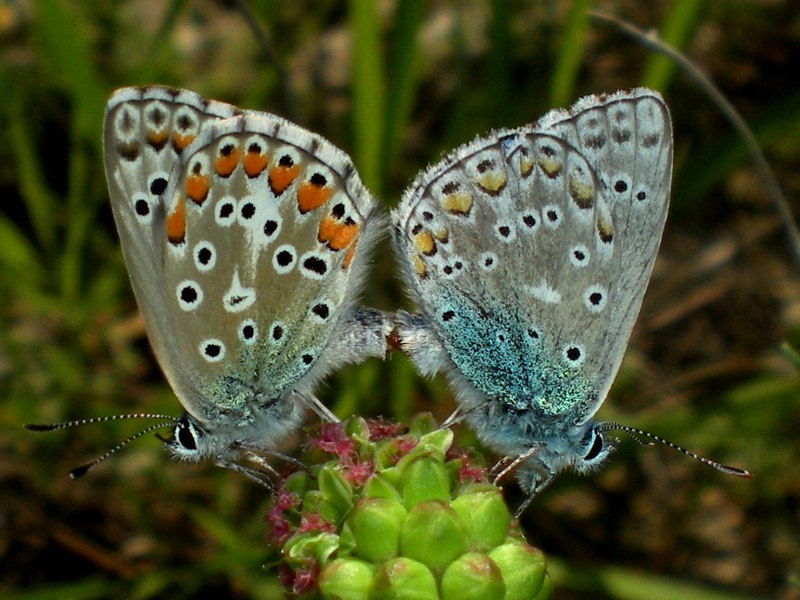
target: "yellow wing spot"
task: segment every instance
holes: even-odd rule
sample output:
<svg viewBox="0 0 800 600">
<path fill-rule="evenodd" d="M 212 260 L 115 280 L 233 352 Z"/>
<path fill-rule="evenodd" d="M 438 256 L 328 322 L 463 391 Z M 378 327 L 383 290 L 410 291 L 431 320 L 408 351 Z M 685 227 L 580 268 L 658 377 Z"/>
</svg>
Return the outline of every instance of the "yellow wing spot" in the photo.
<svg viewBox="0 0 800 600">
<path fill-rule="evenodd" d="M 507 177 L 504 171 L 488 171 L 476 177 L 475 182 L 485 191 L 490 194 L 498 194 L 504 189 L 507 183 Z"/>
<path fill-rule="evenodd" d="M 442 227 L 438 229 L 432 233 L 438 242 L 447 243 L 449 239 L 449 231 L 446 227 Z"/>
<path fill-rule="evenodd" d="M 561 172 L 563 165 L 561 161 L 547 156 L 540 156 L 538 161 L 541 168 L 545 175 L 552 179 L 556 177 Z"/>
<path fill-rule="evenodd" d="M 321 206 L 330 198 L 333 192 L 332 188 L 328 187 L 321 187 L 310 182 L 303 182 L 298 188 L 297 196 L 298 206 L 301 213 L 304 214 Z"/>
<path fill-rule="evenodd" d="M 528 177 L 531 173 L 533 169 L 534 165 L 534 161 L 532 157 L 528 155 L 522 155 L 520 158 L 520 172 L 523 177 Z"/>
<path fill-rule="evenodd" d="M 191 134 L 184 135 L 176 131 L 172 134 L 172 145 L 176 152 L 180 154 L 185 148 L 193 142 L 196 137 L 195 135 Z"/>
<path fill-rule="evenodd" d="M 276 196 L 282 194 L 285 190 L 298 176 L 300 172 L 300 165 L 283 166 L 279 164 L 274 166 L 270 169 L 268 179 L 270 187 Z"/>
<path fill-rule="evenodd" d="M 186 230 L 185 209 L 185 200 L 183 196 L 179 196 L 175 205 L 172 210 L 166 218 L 166 232 L 169 242 L 175 245 L 183 243 L 185 239 Z"/>
<path fill-rule="evenodd" d="M 420 256 L 415 254 L 412 258 L 412 262 L 414 270 L 419 277 L 423 278 L 427 276 L 427 268 L 424 262 Z"/>
<path fill-rule="evenodd" d="M 414 242 L 416 247 L 419 252 L 425 255 L 430 256 L 436 253 L 436 245 L 432 233 L 428 230 L 424 230 L 414 235 Z"/>
<path fill-rule="evenodd" d="M 568 182 L 569 193 L 579 208 L 584 209 L 592 208 L 593 204 L 594 187 L 590 179 L 589 181 L 581 180 L 574 176 L 570 176 Z"/>
<path fill-rule="evenodd" d="M 613 241 L 613 228 L 611 223 L 600 217 L 597 223 L 597 228 L 599 236 L 602 242 L 609 243 Z"/>
<path fill-rule="evenodd" d="M 248 151 L 245 155 L 242 162 L 243 163 L 243 167 L 248 177 L 255 177 L 262 173 L 269 161 L 270 157 L 267 153 L 262 154 L 252 151 Z"/>
<path fill-rule="evenodd" d="M 185 190 L 188 197 L 197 204 L 200 205 L 204 202 L 208 195 L 210 184 L 208 175 L 198 172 L 194 172 L 186 178 Z"/>
<path fill-rule="evenodd" d="M 443 209 L 448 213 L 466 215 L 470 212 L 473 202 L 473 196 L 468 192 L 456 192 L 443 197 L 440 203 Z"/>
<path fill-rule="evenodd" d="M 342 222 L 326 215 L 321 221 L 318 232 L 318 242 L 327 244 L 328 248 L 334 251 L 339 251 L 349 246 L 359 232 L 359 225 L 352 221 Z"/>
<path fill-rule="evenodd" d="M 357 243 L 353 243 L 348 249 L 344 257 L 341 268 L 346 271 L 350 266 L 354 258 L 356 249 L 357 247 Z"/>
<path fill-rule="evenodd" d="M 222 177 L 229 177 L 238 163 L 240 158 L 240 150 L 238 146 L 232 143 L 229 143 L 222 147 L 218 156 L 215 161 L 214 169 L 217 174 Z"/>
</svg>

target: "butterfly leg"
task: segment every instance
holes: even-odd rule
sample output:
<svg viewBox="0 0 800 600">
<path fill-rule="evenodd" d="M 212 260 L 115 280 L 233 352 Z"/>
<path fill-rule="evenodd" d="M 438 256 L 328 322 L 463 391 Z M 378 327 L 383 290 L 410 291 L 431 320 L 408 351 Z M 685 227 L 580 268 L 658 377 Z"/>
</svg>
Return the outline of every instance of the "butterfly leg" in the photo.
<svg viewBox="0 0 800 600">
<path fill-rule="evenodd" d="M 515 457 L 509 456 L 505 456 L 498 461 L 490 471 L 495 474 L 494 484 L 497 485 L 501 479 L 523 462 L 538 453 L 543 446 L 539 444 L 536 444 L 521 455 Z"/>
<path fill-rule="evenodd" d="M 279 477 L 277 471 L 263 460 L 259 461 L 253 461 L 258 463 L 266 472 L 251 468 L 223 459 L 217 459 L 215 462 L 216 465 L 224 468 L 230 469 L 243 475 L 252 481 L 272 492 L 276 489 L 272 479 Z M 247 456 L 252 460 L 252 456 Z"/>
<path fill-rule="evenodd" d="M 291 394 L 296 396 L 307 406 L 321 419 L 326 422 L 335 423 L 341 422 L 339 418 L 333 413 L 318 399 L 312 394 L 307 394 L 296 390 L 292 390 Z"/>
</svg>

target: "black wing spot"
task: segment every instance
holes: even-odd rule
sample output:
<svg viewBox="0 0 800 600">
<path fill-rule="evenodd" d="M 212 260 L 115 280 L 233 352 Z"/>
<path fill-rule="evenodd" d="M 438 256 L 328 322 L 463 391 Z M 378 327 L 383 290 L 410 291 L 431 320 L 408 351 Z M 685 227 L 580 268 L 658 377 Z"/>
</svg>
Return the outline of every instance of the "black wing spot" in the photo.
<svg viewBox="0 0 800 600">
<path fill-rule="evenodd" d="M 150 187 L 150 192 L 154 195 L 158 196 L 162 194 L 165 190 L 168 184 L 168 180 L 162 177 L 158 177 L 151 182 Z"/>
<path fill-rule="evenodd" d="M 273 220 L 267 220 L 264 226 L 264 234 L 269 237 L 274 234 L 278 227 L 278 223 Z M 286 266 L 285 264 L 281 266 Z M 280 258 L 279 263 L 280 265 Z"/>
<path fill-rule="evenodd" d="M 135 202 L 134 207 L 136 214 L 142 217 L 147 217 L 150 213 L 150 207 L 148 202 L 144 199 L 140 199 Z"/>
<path fill-rule="evenodd" d="M 303 263 L 303 267 L 308 270 L 313 272 L 319 275 L 324 275 L 327 271 L 327 265 L 324 260 L 320 258 L 312 256 L 307 258 Z"/>
<path fill-rule="evenodd" d="M 310 177 L 309 182 L 316 187 L 322 188 L 326 186 L 328 182 L 326 177 L 320 173 L 315 173 Z"/>
<path fill-rule="evenodd" d="M 328 305 L 324 303 L 320 303 L 312 307 L 312 311 L 315 315 L 324 320 L 327 320 L 330 314 L 330 310 Z"/>
</svg>

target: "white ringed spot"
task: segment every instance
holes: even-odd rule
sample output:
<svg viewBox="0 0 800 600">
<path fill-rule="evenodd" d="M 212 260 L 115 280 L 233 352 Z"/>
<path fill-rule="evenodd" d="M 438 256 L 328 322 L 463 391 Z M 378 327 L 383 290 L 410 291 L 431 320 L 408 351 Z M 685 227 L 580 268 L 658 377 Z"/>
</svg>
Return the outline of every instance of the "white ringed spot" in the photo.
<svg viewBox="0 0 800 600">
<path fill-rule="evenodd" d="M 204 296 L 202 288 L 197 282 L 188 279 L 179 283 L 176 288 L 176 298 L 182 311 L 189 312 L 197 308 L 203 301 Z"/>
</svg>

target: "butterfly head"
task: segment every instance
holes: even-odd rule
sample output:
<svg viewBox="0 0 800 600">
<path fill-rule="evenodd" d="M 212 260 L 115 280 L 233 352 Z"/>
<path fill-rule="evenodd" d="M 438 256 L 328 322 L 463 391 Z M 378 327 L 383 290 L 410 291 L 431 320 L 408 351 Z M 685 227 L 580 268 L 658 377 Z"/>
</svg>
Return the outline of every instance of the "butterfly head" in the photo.
<svg viewBox="0 0 800 600">
<path fill-rule="evenodd" d="M 521 463 L 518 472 L 518 480 L 523 490 L 532 498 L 544 489 L 560 471 L 570 468 L 581 474 L 587 474 L 600 467 L 616 448 L 616 439 L 611 439 L 606 435 L 602 424 L 591 421 L 583 425 L 575 428 L 566 435 L 549 439 L 538 443 L 516 460 Z"/>
<path fill-rule="evenodd" d="M 174 424 L 171 436 L 166 438 L 156 434 L 159 439 L 163 442 L 164 446 L 176 460 L 196 462 L 214 452 L 209 443 L 210 438 L 196 420 L 185 412 Z"/>
</svg>

